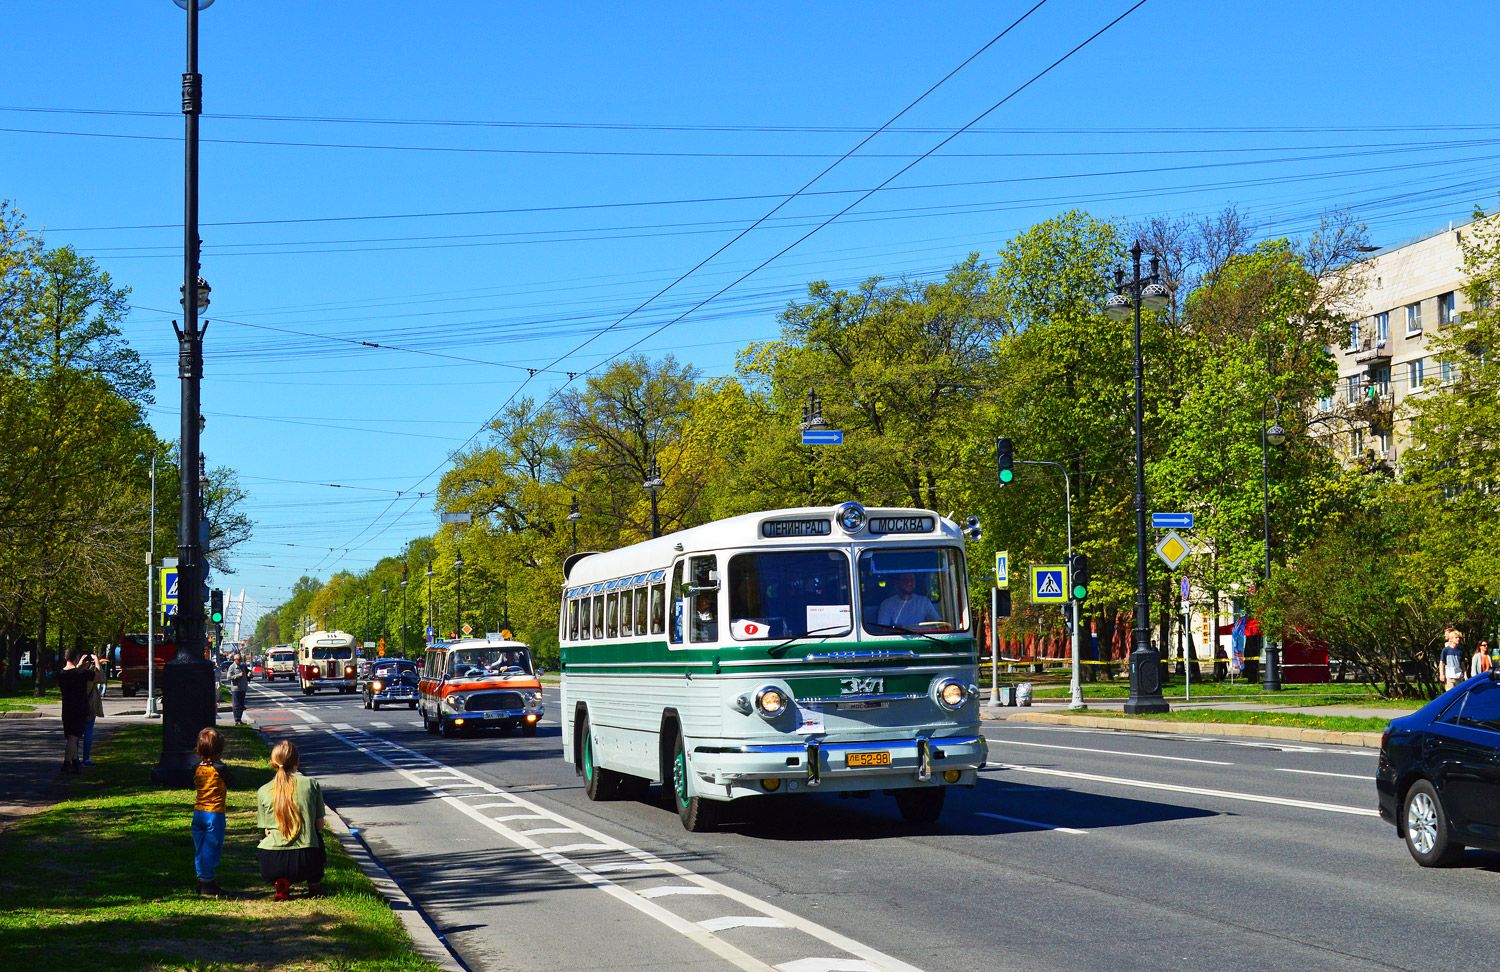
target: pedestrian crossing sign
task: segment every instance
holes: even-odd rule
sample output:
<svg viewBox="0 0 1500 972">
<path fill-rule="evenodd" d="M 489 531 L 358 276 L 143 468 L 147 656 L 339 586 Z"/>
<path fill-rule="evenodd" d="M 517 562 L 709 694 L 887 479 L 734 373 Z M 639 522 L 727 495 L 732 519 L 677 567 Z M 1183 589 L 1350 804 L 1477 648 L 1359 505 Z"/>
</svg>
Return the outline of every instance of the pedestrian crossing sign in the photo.
<svg viewBox="0 0 1500 972">
<path fill-rule="evenodd" d="M 1068 579 L 1068 569 L 1066 565 L 1030 565 L 1030 580 L 1031 602 L 1036 603 L 1066 603 L 1068 599 L 1069 584 Z"/>
</svg>

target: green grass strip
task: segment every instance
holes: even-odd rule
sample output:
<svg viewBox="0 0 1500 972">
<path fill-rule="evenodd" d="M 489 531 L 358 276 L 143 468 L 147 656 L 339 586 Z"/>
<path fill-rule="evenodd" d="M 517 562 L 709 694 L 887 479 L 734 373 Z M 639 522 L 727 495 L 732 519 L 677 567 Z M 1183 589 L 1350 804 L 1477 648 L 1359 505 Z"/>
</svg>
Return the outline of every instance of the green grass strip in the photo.
<svg viewBox="0 0 1500 972">
<path fill-rule="evenodd" d="M 1389 724 L 1388 719 L 1350 716 L 1319 716 L 1300 713 L 1284 713 L 1268 711 L 1182 709 L 1158 714 L 1140 714 L 1128 716 L 1116 711 L 1088 710 L 1087 715 L 1111 718 L 1127 718 L 1180 723 L 1241 724 L 1316 729 L 1338 732 L 1383 732 Z"/>
<path fill-rule="evenodd" d="M 95 750 L 96 766 L 74 784 L 69 799 L 25 819 L 0 834 L 0 952 L 8 969 L 42 972 L 82 970 L 229 972 L 233 970 L 318 972 L 431 971 L 437 967 L 416 954 L 399 919 L 331 833 L 325 834 L 327 898 L 274 903 L 256 865 L 255 790 L 271 777 L 265 742 L 250 727 L 220 727 L 228 742 L 226 758 L 237 775 L 237 787 L 230 792 L 226 843 L 217 880 L 234 897 L 218 900 L 197 897 L 191 836 L 192 791 L 154 789 L 148 773 L 160 756 L 160 726 L 132 726 L 117 731 Z"/>
</svg>

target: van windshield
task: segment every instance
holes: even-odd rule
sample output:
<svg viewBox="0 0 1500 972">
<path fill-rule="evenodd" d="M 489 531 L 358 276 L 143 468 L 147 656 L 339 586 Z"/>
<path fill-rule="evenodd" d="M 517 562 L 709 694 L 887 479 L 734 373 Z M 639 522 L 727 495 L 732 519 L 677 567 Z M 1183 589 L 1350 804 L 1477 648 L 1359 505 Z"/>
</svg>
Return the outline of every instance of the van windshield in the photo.
<svg viewBox="0 0 1500 972">
<path fill-rule="evenodd" d="M 268 660 L 276 662 L 285 662 L 293 660 L 295 656 L 290 652 L 273 652 L 268 655 Z"/>
<path fill-rule="evenodd" d="M 529 675 L 534 673 L 528 651 L 522 648 L 466 648 L 451 650 L 449 672 L 455 677 L 480 677 L 496 675 Z"/>
</svg>

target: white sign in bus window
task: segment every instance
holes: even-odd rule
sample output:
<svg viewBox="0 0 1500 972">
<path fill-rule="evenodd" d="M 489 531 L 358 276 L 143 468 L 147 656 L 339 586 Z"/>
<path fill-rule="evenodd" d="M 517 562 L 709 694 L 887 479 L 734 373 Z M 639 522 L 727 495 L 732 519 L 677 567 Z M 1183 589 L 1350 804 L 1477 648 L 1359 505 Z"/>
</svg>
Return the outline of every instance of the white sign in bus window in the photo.
<svg viewBox="0 0 1500 972">
<path fill-rule="evenodd" d="M 851 627 L 851 610 L 848 604 L 836 604 L 832 605 L 807 605 L 806 610 L 806 631 L 811 634 L 833 635 L 845 632 Z"/>
<path fill-rule="evenodd" d="M 771 625 L 763 619 L 733 619 L 731 623 L 731 630 L 733 637 L 740 640 L 770 638 Z"/>
<path fill-rule="evenodd" d="M 808 705 L 804 706 L 798 705 L 799 724 L 796 731 L 800 734 L 816 734 L 825 732 L 824 713 L 821 705 Z"/>
</svg>

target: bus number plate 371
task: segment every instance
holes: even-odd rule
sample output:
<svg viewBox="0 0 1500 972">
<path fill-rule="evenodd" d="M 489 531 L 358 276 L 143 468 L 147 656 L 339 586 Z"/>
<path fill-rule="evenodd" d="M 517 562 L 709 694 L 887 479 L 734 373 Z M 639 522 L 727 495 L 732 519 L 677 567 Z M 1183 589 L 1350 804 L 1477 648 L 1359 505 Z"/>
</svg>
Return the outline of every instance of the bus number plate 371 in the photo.
<svg viewBox="0 0 1500 972">
<path fill-rule="evenodd" d="M 872 677 L 864 678 L 853 677 L 841 679 L 841 696 L 877 695 L 884 692 L 884 679 L 880 677 Z"/>
</svg>

